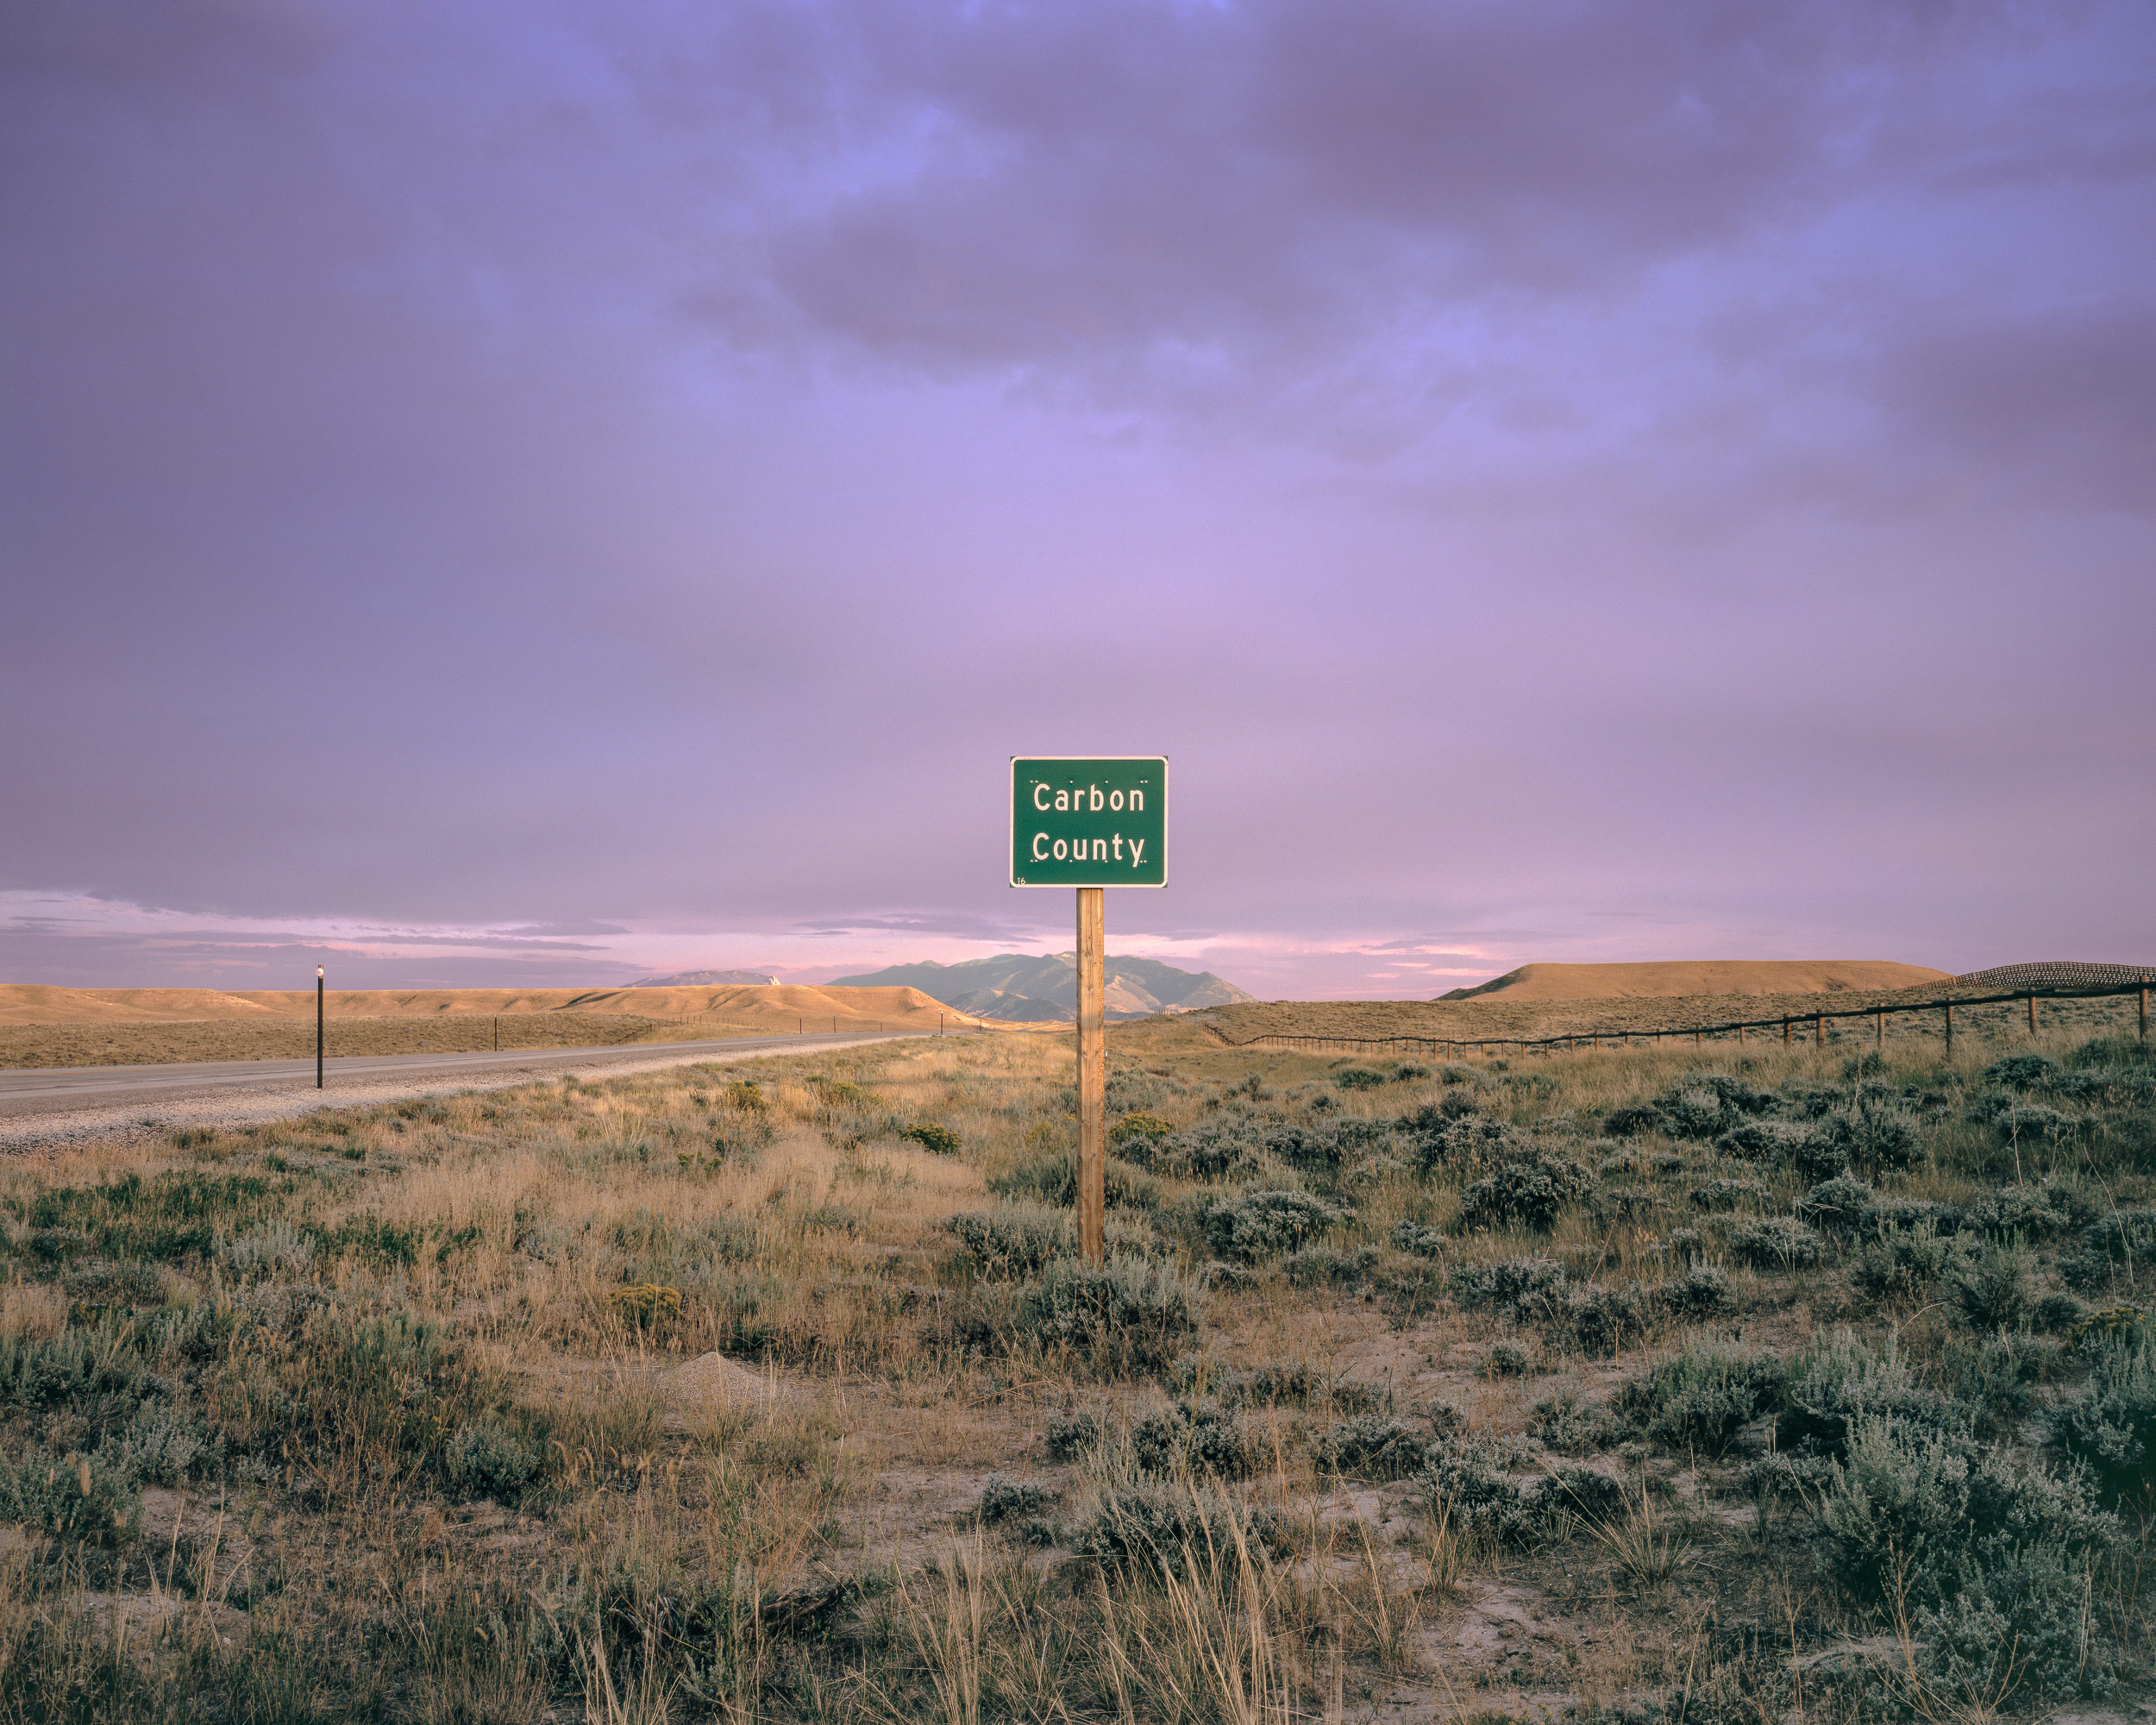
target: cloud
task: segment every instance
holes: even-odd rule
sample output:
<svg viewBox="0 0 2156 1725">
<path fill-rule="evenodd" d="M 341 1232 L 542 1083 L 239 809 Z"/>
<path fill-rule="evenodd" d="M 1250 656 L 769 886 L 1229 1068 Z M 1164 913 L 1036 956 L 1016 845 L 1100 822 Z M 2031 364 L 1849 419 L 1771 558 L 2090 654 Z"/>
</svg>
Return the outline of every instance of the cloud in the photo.
<svg viewBox="0 0 2156 1725">
<path fill-rule="evenodd" d="M 0 890 L 98 900 L 80 931 L 200 946 L 371 940 L 382 964 L 803 965 L 1063 944 L 1067 910 L 1001 887 L 1003 757 L 1033 746 L 1175 755 L 1174 888 L 1116 900 L 1112 938 L 1196 955 L 1257 991 L 1357 988 L 1384 963 L 1658 955 L 1673 939 L 1938 956 L 1985 942 L 2103 952 L 2135 944 L 2152 766 L 2134 650 L 2147 638 L 2156 154 L 2149 12 L 2135 0 L 1954 6 L 1576 0 L 1530 7 L 1355 0 L 1035 7 L 899 0 L 342 10 L 299 0 L 96 1 L 0 22 L 0 152 L 26 166 L 6 207 L 8 628 L 0 630 Z M 71 908 L 39 900 L 8 950 L 60 976 Z"/>
</svg>

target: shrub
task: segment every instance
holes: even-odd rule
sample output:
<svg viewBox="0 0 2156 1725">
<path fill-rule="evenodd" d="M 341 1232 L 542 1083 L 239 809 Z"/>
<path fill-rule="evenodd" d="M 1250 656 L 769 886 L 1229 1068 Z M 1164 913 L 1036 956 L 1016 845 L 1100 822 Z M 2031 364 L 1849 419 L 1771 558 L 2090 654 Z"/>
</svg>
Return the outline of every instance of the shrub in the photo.
<svg viewBox="0 0 2156 1725">
<path fill-rule="evenodd" d="M 1716 1091 L 1710 1087 L 1696 1086 L 1672 1090 L 1661 1100 L 1657 1109 L 1671 1136 L 1696 1140 L 1708 1140 L 1731 1124 L 1733 1113 Z"/>
<path fill-rule="evenodd" d="M 2147 1267 L 2156 1261 L 2156 1208 L 2120 1209 L 2084 1226 L 2072 1248 L 2060 1254 L 2057 1268 L 2061 1277 L 2073 1287 L 2086 1289 L 2100 1288 L 2128 1264 Z"/>
<path fill-rule="evenodd" d="M 1600 1194 L 1592 1209 L 1595 1226 L 1605 1230 L 1616 1222 L 1639 1220 L 1658 1214 L 1668 1208 L 1668 1201 L 1664 1195 L 1649 1188 L 1626 1187 Z"/>
<path fill-rule="evenodd" d="M 1902 1169 L 1915 1160 L 1921 1143 L 1917 1122 L 1908 1113 L 1882 1101 L 1861 1098 L 1825 1120 L 1823 1138 L 1827 1151 L 1845 1163 L 1881 1169 Z"/>
<path fill-rule="evenodd" d="M 1096 1492 L 1082 1507 L 1070 1533 L 1071 1549 L 1131 1578 L 1162 1575 L 1184 1577 L 1194 1564 L 1211 1571 L 1224 1555 L 1244 1546 L 1280 1550 L 1283 1544 L 1279 1520 L 1267 1512 L 1253 1512 L 1216 1487 L 1185 1482 L 1173 1484 L 1131 1484 Z"/>
<path fill-rule="evenodd" d="M 248 1235 L 223 1241 L 217 1253 L 227 1269 L 238 1276 L 259 1273 L 304 1275 L 315 1255 L 317 1242 L 315 1235 L 300 1232 L 286 1219 L 274 1218 Z"/>
<path fill-rule="evenodd" d="M 1871 1184 L 1845 1173 L 1815 1184 L 1793 1208 L 1796 1218 L 1808 1226 L 1840 1235 L 1853 1234 L 1864 1227 L 1873 1208 L 1875 1195 Z"/>
<path fill-rule="evenodd" d="M 93 1260 L 70 1270 L 62 1278 L 62 1287 L 74 1306 L 92 1308 L 131 1308 L 162 1303 L 164 1295 L 158 1272 L 148 1264 Z"/>
<path fill-rule="evenodd" d="M 1427 1180 L 1445 1168 L 1472 1172 L 1517 1156 L 1528 1150 L 1528 1137 L 1514 1126 L 1470 1112 L 1460 1115 L 1447 1112 L 1458 1097 L 1448 1096 L 1443 1107 L 1426 1107 L 1392 1124 L 1392 1130 L 1408 1144 L 1418 1177 Z"/>
<path fill-rule="evenodd" d="M 1529 1161 L 1508 1162 L 1464 1190 L 1462 1220 L 1469 1228 L 1517 1225 L 1547 1233 L 1564 1207 L 1589 1190 L 1593 1180 L 1584 1167 L 1570 1158 L 1545 1154 Z"/>
<path fill-rule="evenodd" d="M 2090 1564 L 2117 1544 L 2117 1525 L 2092 1504 L 2082 1479 L 2016 1465 L 1998 1451 L 1980 1451 L 1951 1433 L 1869 1415 L 1852 1424 L 1846 1460 L 1834 1465 L 1818 1516 L 1819 1538 L 1832 1570 L 1852 1592 L 1915 1604 L 1925 1677 L 1938 1685 L 1995 1706 L 2032 1690 L 2057 1699 L 2109 1687 L 2115 1656 L 2103 1637 L 2101 1616 L 2087 1609 Z"/>
<path fill-rule="evenodd" d="M 1100 1421 L 1094 1414 L 1081 1411 L 1050 1416 L 1044 1432 L 1044 1448 L 1051 1461 L 1075 1460 L 1099 1446 L 1104 1434 Z"/>
<path fill-rule="evenodd" d="M 1637 1283 L 1623 1288 L 1595 1284 L 1574 1295 L 1565 1315 L 1574 1343 L 1586 1354 L 1601 1358 L 1612 1355 L 1644 1335 L 1648 1321 L 1648 1307 Z"/>
<path fill-rule="evenodd" d="M 1683 1275 L 1662 1284 L 1653 1294 L 1658 1303 L 1674 1316 L 1691 1320 L 1701 1320 L 1721 1315 L 1733 1309 L 1737 1302 L 1726 1272 L 1715 1266 L 1701 1264 L 1691 1266 Z"/>
<path fill-rule="evenodd" d="M 2017 1090 L 2048 1088 L 2059 1077 L 2060 1070 L 2057 1063 L 2043 1054 L 2031 1052 L 2011 1055 L 1990 1063 L 1981 1075 L 1984 1082 Z"/>
<path fill-rule="evenodd" d="M 2124 1306 L 2085 1312 L 2074 1325 L 2068 1337 L 2068 1346 L 2077 1352 L 2090 1352 L 2110 1346 L 2129 1345 L 2140 1339 L 2145 1331 L 2145 1315 L 2137 1307 Z"/>
<path fill-rule="evenodd" d="M 1051 1501 L 1056 1494 L 1037 1483 L 1017 1481 L 996 1472 L 985 1480 L 974 1513 L 980 1522 L 991 1525 L 1009 1520 L 1036 1515 Z"/>
<path fill-rule="evenodd" d="M 1026 1162 L 987 1180 L 988 1191 L 999 1196 L 1029 1198 L 1059 1208 L 1075 1208 L 1077 1198 L 1077 1157 L 1075 1150 L 1056 1156 Z M 1150 1209 L 1157 1207 L 1157 1189 L 1146 1176 L 1116 1157 L 1105 1157 L 1104 1184 L 1106 1207 Z"/>
<path fill-rule="evenodd" d="M 1452 1271 L 1449 1283 L 1455 1301 L 1467 1309 L 1493 1309 L 1525 1322 L 1557 1314 L 1564 1309 L 1564 1270 L 1553 1260 L 1531 1257 L 1517 1257 L 1501 1260 L 1462 1265 Z"/>
<path fill-rule="evenodd" d="M 1734 1235 L 1730 1247 L 1741 1262 L 1756 1268 L 1792 1270 L 1814 1267 L 1825 1261 L 1828 1243 L 1822 1236 L 1790 1217 L 1771 1217 L 1748 1223 Z"/>
<path fill-rule="evenodd" d="M 1626 1500 L 1622 1484 L 1611 1476 L 1587 1468 L 1564 1466 L 1555 1469 L 1537 1490 L 1535 1509 L 1547 1520 L 1566 1513 L 1606 1527 L 1620 1521 L 1626 1514 Z"/>
<path fill-rule="evenodd" d="M 1108 1132 L 1108 1144 L 1143 1164 L 1158 1141 L 1171 1135 L 1175 1129 L 1170 1122 L 1157 1114 L 1141 1108 L 1124 1116 Z"/>
<path fill-rule="evenodd" d="M 102 1456 L 71 1458 L 66 1463 L 33 1452 L 13 1462 L 0 1453 L 0 1521 L 26 1522 L 53 1535 L 112 1544 L 123 1543 L 133 1534 L 139 1517 L 140 1495 L 134 1484 Z"/>
<path fill-rule="evenodd" d="M 1938 1376 L 1940 1389 L 1951 1399 L 1976 1413 L 1979 1427 L 1992 1432 L 2009 1431 L 2033 1404 L 2033 1384 L 2053 1373 L 2063 1352 L 2057 1345 L 2028 1333 L 2000 1330 L 1950 1340 L 1942 1352 Z"/>
<path fill-rule="evenodd" d="M 1252 1263 L 1293 1249 L 1344 1220 L 1343 1212 L 1307 1193 L 1288 1189 L 1248 1192 L 1236 1198 L 1215 1201 L 1205 1211 L 1204 1226 L 1208 1242 L 1219 1257 Z"/>
<path fill-rule="evenodd" d="M 1526 1349 L 1514 1343 L 1501 1340 L 1493 1343 L 1484 1351 L 1482 1369 L 1490 1377 L 1519 1377 L 1526 1375 L 1533 1369 L 1534 1359 Z"/>
<path fill-rule="evenodd" d="M 97 1459 L 130 1484 L 179 1485 L 198 1471 L 213 1469 L 222 1461 L 223 1445 L 193 1417 L 162 1403 L 147 1403 L 124 1428 L 98 1448 Z"/>
<path fill-rule="evenodd" d="M 1969 1226 L 1999 1241 L 2009 1236 L 2020 1236 L 2024 1240 L 2043 1240 L 2065 1232 L 2069 1219 L 2041 1186 L 2002 1186 L 1970 1206 L 1965 1220 Z"/>
<path fill-rule="evenodd" d="M 1263 1149 L 1255 1136 L 1240 1123 L 1219 1123 L 1196 1127 L 1166 1136 L 1133 1138 L 1125 1141 L 1125 1152 L 1154 1171 L 1177 1178 L 1204 1181 L 1252 1178 L 1266 1166 Z"/>
<path fill-rule="evenodd" d="M 1414 1256 L 1434 1258 L 1441 1255 L 1445 1244 L 1445 1236 L 1438 1230 L 1413 1221 L 1402 1221 L 1395 1226 L 1390 1236 L 1390 1242 L 1395 1250 Z"/>
<path fill-rule="evenodd" d="M 2100 1347 L 2096 1351 L 2089 1392 L 2066 1407 L 2058 1422 L 2059 1439 L 2069 1455 L 2087 1464 L 2109 1490 L 2147 1497 L 2156 1487 L 2156 1348 L 2144 1335 L 2140 1340 Z"/>
<path fill-rule="evenodd" d="M 1967 1250 L 1956 1237 L 1940 1235 L 1927 1226 L 1912 1229 L 1887 1231 L 1861 1248 L 1852 1268 L 1852 1281 L 1860 1290 L 1877 1297 L 1917 1298 L 1925 1295 L 1940 1278 L 1964 1260 Z"/>
<path fill-rule="evenodd" d="M 2074 1117 L 2042 1104 L 2020 1104 L 1996 1113 L 1990 1122 L 1996 1131 L 2010 1143 L 2017 1145 L 2024 1139 L 2054 1145 L 2073 1136 L 2081 1123 Z"/>
<path fill-rule="evenodd" d="M 1923 1640 L 1923 1668 L 1928 1685 L 1935 1692 L 1985 1711 L 2033 1693 L 2054 1700 L 2106 1695 L 2116 1681 L 2118 1659 L 2090 1607 L 2090 1565 L 2087 1557 L 2058 1540 L 1995 1541 L 1981 1554 L 1959 1559 L 1953 1590 L 1940 1605 L 1920 1607 L 1915 1626 Z"/>
<path fill-rule="evenodd" d="M 1624 1383 L 1615 1397 L 1615 1410 L 1652 1440 L 1673 1450 L 1700 1450 L 1711 1456 L 1723 1455 L 1741 1428 L 1774 1408 L 1781 1391 L 1783 1369 L 1775 1361 L 1694 1346 L 1660 1362 Z"/>
<path fill-rule="evenodd" d="M 1840 1171 L 1845 1164 L 1844 1155 L 1817 1126 L 1803 1123 L 1771 1120 L 1744 1121 L 1715 1138 L 1715 1151 L 1727 1157 L 1789 1169 L 1807 1179 L 1821 1180 Z"/>
<path fill-rule="evenodd" d="M 1547 1448 L 1559 1454 L 1576 1456 L 1599 1453 L 1622 1440 L 1626 1427 L 1601 1408 L 1582 1402 L 1577 1391 L 1567 1389 L 1534 1403 L 1528 1429 Z"/>
<path fill-rule="evenodd" d="M 1288 1125 L 1276 1127 L 1265 1133 L 1259 1144 L 1263 1154 L 1324 1179 L 1333 1180 L 1368 1157 L 1368 1154 L 1388 1137 L 1390 1129 L 1382 1123 L 1350 1117 L 1322 1126 Z"/>
<path fill-rule="evenodd" d="M 1977 1256 L 1959 1261 L 1949 1272 L 1946 1281 L 1952 1303 L 1965 1322 L 1983 1330 L 2009 1329 L 2019 1324 L 2028 1312 L 2030 1300 L 2028 1281 L 2028 1259 L 2024 1252 L 1988 1243 Z"/>
<path fill-rule="evenodd" d="M 1821 1340 L 1790 1364 L 1782 1393 L 1783 1408 L 1775 1430 L 1777 1448 L 1792 1455 L 1835 1458 L 1844 1454 L 1852 1422 L 1866 1418 L 1891 1419 L 1906 1430 L 1933 1430 L 1959 1437 L 1971 1429 L 1971 1412 L 1919 1382 L 1891 1338 L 1877 1352 L 1844 1333 Z"/>
<path fill-rule="evenodd" d="M 1075 1225 L 1072 1212 L 1041 1207 L 1006 1206 L 992 1211 L 959 1214 L 948 1217 L 943 1225 L 984 1273 L 992 1276 L 1015 1278 L 1037 1274 L 1054 1258 L 1071 1254 L 1075 1249 Z"/>
<path fill-rule="evenodd" d="M 1426 1448 L 1423 1469 L 1415 1476 L 1435 1515 L 1442 1516 L 1454 1532 L 1495 1543 L 1524 1544 L 1532 1540 L 1538 1530 L 1532 1506 L 1519 1484 L 1491 1465 L 1495 1458 L 1485 1446 L 1467 1439 L 1444 1439 Z"/>
<path fill-rule="evenodd" d="M 683 1297 L 678 1289 L 662 1284 L 642 1283 L 617 1288 L 608 1295 L 608 1305 L 636 1327 L 649 1326 L 680 1314 Z"/>
<path fill-rule="evenodd" d="M 1746 1116 L 1771 1112 L 1777 1104 L 1777 1097 L 1728 1074 L 1693 1074 L 1676 1082 L 1657 1100 L 1656 1110 L 1673 1136 L 1695 1139 L 1708 1139 L 1741 1122 Z"/>
<path fill-rule="evenodd" d="M 1969 1446 L 1965 1440 L 1934 1428 L 1909 1428 L 1887 1416 L 1860 1416 L 1852 1422 L 1841 1457 L 1836 1460 L 1819 1518 L 1820 1531 L 1836 1578 L 1860 1596 L 1877 1598 L 1899 1590 L 1909 1580 L 1951 1573 L 1952 1556 L 1959 1545 L 1968 1498 Z"/>
<path fill-rule="evenodd" d="M 1602 1121 L 1602 1130 L 1612 1138 L 1627 1138 L 1649 1132 L 1664 1130 L 1665 1123 L 1660 1111 L 1651 1104 L 1624 1105 L 1609 1112 Z"/>
<path fill-rule="evenodd" d="M 1396 1480 L 1408 1477 L 1420 1471 L 1425 1463 L 1426 1438 L 1401 1421 L 1366 1416 L 1336 1423 L 1319 1435 L 1313 1448 L 1320 1465 L 1332 1472 L 1349 1477 L 1369 1480 Z"/>
<path fill-rule="evenodd" d="M 512 1497 L 535 1479 L 541 1469 L 541 1456 L 517 1434 L 497 1421 L 487 1420 L 464 1427 L 449 1445 L 445 1455 L 445 1472 L 451 1488 L 461 1496 L 505 1500 Z"/>
<path fill-rule="evenodd" d="M 918 1123 L 904 1129 L 897 1135 L 902 1139 L 910 1141 L 933 1153 L 949 1156 L 956 1155 L 961 1148 L 961 1138 L 956 1132 L 940 1125 L 931 1123 Z"/>
<path fill-rule="evenodd" d="M 34 1414 L 68 1406 L 79 1409 L 117 1404 L 129 1413 L 141 1396 L 162 1392 L 163 1383 L 154 1377 L 123 1325 L 110 1320 L 91 1327 L 71 1327 L 51 1339 L 39 1339 L 12 1332 L 0 1332 L 0 1401 Z"/>
<path fill-rule="evenodd" d="M 1120 1363 L 1136 1371 L 1156 1371 L 1169 1364 L 1196 1324 L 1191 1289 L 1172 1264 L 1122 1258 L 1099 1267 L 1065 1258 L 1050 1263 L 1038 1281 L 1022 1289 L 1014 1320 L 1018 1333 L 1044 1345 L 1086 1352 L 1106 1363 Z"/>
<path fill-rule="evenodd" d="M 1906 1232 L 1926 1230 L 1944 1237 L 1959 1233 L 1966 1221 L 1965 1213 L 1959 1206 L 1938 1201 L 1902 1199 L 1876 1200 L 1865 1219 L 1865 1230 L 1881 1237 L 1897 1230 Z"/>
<path fill-rule="evenodd" d="M 1724 1178 L 1712 1181 L 1692 1190 L 1688 1200 L 1693 1208 L 1710 1213 L 1728 1213 L 1747 1204 L 1762 1204 L 1768 1199 L 1768 1189 L 1764 1182 L 1756 1180 Z"/>
<path fill-rule="evenodd" d="M 1344 1089 L 1366 1088 L 1381 1087 L 1391 1081 L 1391 1074 L 1381 1070 L 1369 1067 L 1349 1066 L 1336 1070 L 1332 1075 L 1332 1081 L 1336 1087 Z"/>
<path fill-rule="evenodd" d="M 2072 1295 L 2055 1290 L 2040 1297 L 2032 1310 L 2031 1318 L 2034 1327 L 2046 1333 L 2062 1336 L 2076 1331 L 2090 1312 L 2086 1303 Z"/>
</svg>

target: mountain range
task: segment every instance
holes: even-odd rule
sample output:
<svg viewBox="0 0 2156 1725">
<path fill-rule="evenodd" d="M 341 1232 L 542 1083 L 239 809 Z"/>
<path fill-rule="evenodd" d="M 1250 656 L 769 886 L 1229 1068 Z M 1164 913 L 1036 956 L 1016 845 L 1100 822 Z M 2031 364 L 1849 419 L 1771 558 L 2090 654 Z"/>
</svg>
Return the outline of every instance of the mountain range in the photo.
<svg viewBox="0 0 2156 1725">
<path fill-rule="evenodd" d="M 646 977 L 627 985 L 633 988 L 656 988 L 727 986 L 776 986 L 778 979 L 774 975 L 749 970 L 729 969 L 725 970 L 699 970 Z"/>
<path fill-rule="evenodd" d="M 1072 1022 L 1075 1016 L 1076 983 L 1075 951 L 1040 956 L 1005 955 L 944 965 L 932 961 L 896 965 L 874 973 L 837 979 L 829 987 L 912 987 L 949 1007 L 983 1019 L 1017 1023 Z M 1156 961 L 1109 955 L 1104 959 L 1105 1014 L 1112 1021 L 1249 1001 L 1254 998 L 1209 972 L 1193 973 Z"/>
</svg>

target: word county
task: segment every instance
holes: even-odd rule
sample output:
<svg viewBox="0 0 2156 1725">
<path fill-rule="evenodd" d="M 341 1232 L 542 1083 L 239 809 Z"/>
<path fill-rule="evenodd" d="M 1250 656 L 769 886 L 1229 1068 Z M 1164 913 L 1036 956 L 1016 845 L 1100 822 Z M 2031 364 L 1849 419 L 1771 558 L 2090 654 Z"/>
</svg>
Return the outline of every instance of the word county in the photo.
<svg viewBox="0 0 2156 1725">
<path fill-rule="evenodd" d="M 1039 831 L 1031 836 L 1030 855 L 1034 862 L 1076 860 L 1099 862 L 1124 861 L 1127 844 L 1130 867 L 1142 867 L 1145 840 L 1134 837 L 1126 841 L 1120 833 L 1090 839 L 1064 840 Z M 1036 811 L 1064 812 L 1144 812 L 1144 792 L 1141 789 L 1112 789 L 1105 793 L 1096 784 L 1079 790 L 1051 789 L 1046 783 L 1035 783 L 1031 801 Z"/>
</svg>

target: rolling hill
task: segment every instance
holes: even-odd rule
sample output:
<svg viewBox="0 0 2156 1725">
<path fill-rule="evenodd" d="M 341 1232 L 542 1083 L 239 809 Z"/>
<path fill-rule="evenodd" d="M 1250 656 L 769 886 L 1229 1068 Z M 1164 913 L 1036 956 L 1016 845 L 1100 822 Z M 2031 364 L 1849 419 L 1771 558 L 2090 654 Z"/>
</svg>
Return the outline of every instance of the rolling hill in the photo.
<svg viewBox="0 0 2156 1725">
<path fill-rule="evenodd" d="M 1473 988 L 1453 990 L 1437 998 L 1442 1000 L 1459 1000 L 1499 995 L 1519 1000 L 1651 998 L 1745 995 L 1789 995 L 1858 990 L 1895 990 L 1952 980 L 1947 972 L 1890 961 L 1745 961 L 1723 960 L 1601 963 L 1529 963 Z"/>
</svg>

